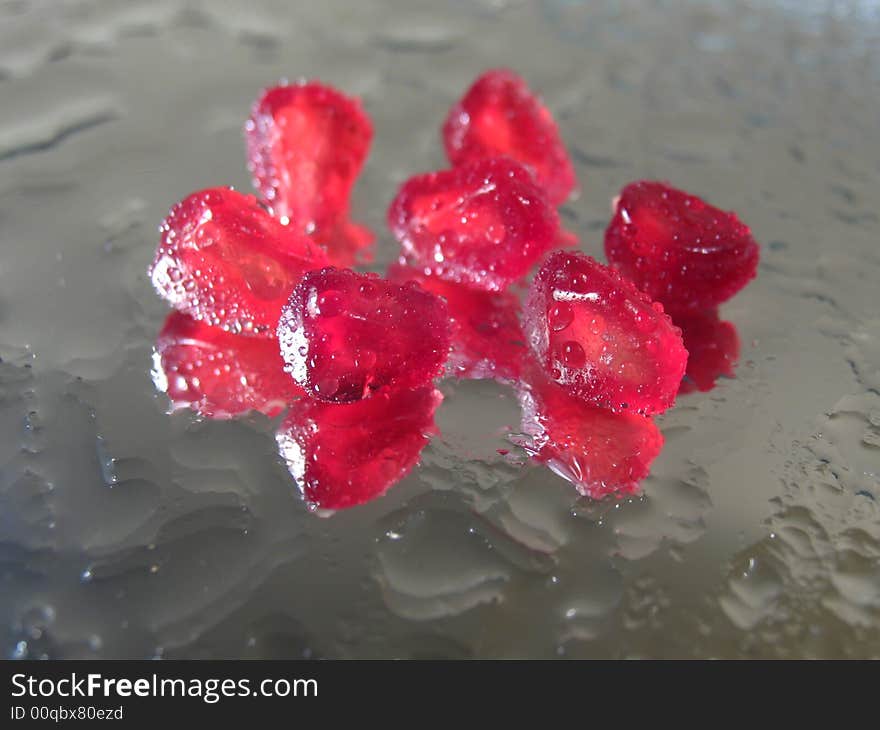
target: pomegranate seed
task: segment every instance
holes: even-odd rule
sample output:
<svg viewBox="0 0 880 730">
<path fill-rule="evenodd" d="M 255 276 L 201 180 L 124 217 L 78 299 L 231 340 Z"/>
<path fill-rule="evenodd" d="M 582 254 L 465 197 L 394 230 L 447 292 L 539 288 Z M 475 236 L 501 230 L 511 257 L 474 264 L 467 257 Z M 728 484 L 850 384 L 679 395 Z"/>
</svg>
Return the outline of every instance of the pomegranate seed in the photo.
<svg viewBox="0 0 880 730">
<path fill-rule="evenodd" d="M 613 216 L 605 234 L 605 250 L 609 261 L 651 298 L 662 303 L 670 311 L 711 308 L 727 300 L 740 290 L 756 275 L 759 258 L 759 248 L 750 231 L 735 215 L 709 205 L 699 198 L 660 182 L 641 181 L 626 185 L 615 203 Z"/>
<path fill-rule="evenodd" d="M 555 244 L 560 234 L 558 216 L 525 169 L 513 160 L 502 158 L 486 158 L 452 169 L 416 176 L 404 183 L 388 210 L 388 225 L 401 243 L 405 256 L 411 264 L 441 277 L 477 288 L 498 291 L 524 276 L 541 256 Z"/>
<path fill-rule="evenodd" d="M 504 380 L 514 380 L 518 378 L 522 362 L 528 354 L 520 323 L 520 299 L 511 292 L 495 293 L 480 291 L 424 273 L 398 263 L 389 269 L 388 278 L 396 282 L 416 281 L 426 290 L 444 299 L 447 303 L 452 324 L 452 348 L 448 365 L 450 371 L 460 378 L 472 379 L 493 378 Z"/>
<path fill-rule="evenodd" d="M 306 237 L 279 223 L 266 213 L 253 196 L 246 196 L 226 188 L 213 188 L 192 194 L 173 207 L 161 226 L 161 242 L 148 272 L 158 293 L 179 311 L 234 333 L 244 333 L 273 337 L 282 306 L 304 271 L 326 265 L 327 259 L 323 251 Z"/>
<path fill-rule="evenodd" d="M 324 401 L 342 403 L 357 401 L 384 387 L 415 387 L 427 384 L 439 374 L 448 355 L 450 342 L 450 326 L 448 310 L 444 301 L 414 284 L 397 285 L 376 276 L 330 267 L 306 274 L 294 290 L 278 324 L 278 334 L 282 355 L 294 379 L 312 396 Z"/>
<path fill-rule="evenodd" d="M 521 77 L 508 69 L 489 70 L 475 81 L 460 101 L 452 107 L 443 126 L 442 134 L 448 158 L 455 167 L 481 158 L 506 155 L 520 162 L 532 171 L 539 185 L 554 205 L 560 205 L 569 197 L 577 184 L 572 163 L 562 141 L 556 124 L 549 111 L 532 92 Z"/>
<path fill-rule="evenodd" d="M 255 103 L 245 127 L 248 163 L 256 188 L 270 206 L 273 214 L 296 229 L 311 236 L 327 249 L 331 262 L 338 265 L 351 265 L 373 241 L 373 235 L 367 228 L 349 222 L 350 196 L 356 179 L 367 157 L 373 134 L 371 123 L 357 99 L 350 99 L 331 87 L 314 81 L 268 88 Z"/>
<path fill-rule="evenodd" d="M 594 405 L 618 412 L 630 410 L 645 414 L 662 412 L 671 406 L 685 370 L 687 358 L 680 331 L 663 311 L 662 305 L 654 303 L 617 272 L 600 264 L 586 255 L 559 251 L 551 255 L 542 266 L 532 284 L 525 307 L 524 327 L 529 343 L 549 377 L 571 393 Z"/>
</svg>

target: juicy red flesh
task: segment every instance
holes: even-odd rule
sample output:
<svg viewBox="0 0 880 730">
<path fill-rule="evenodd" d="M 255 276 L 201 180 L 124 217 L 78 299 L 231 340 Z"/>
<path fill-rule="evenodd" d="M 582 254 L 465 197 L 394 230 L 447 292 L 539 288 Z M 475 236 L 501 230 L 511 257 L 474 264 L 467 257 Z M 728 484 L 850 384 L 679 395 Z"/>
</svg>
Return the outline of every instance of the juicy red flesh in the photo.
<svg viewBox="0 0 880 730">
<path fill-rule="evenodd" d="M 326 265 L 327 259 L 323 251 L 305 236 L 281 224 L 266 213 L 253 196 L 246 196 L 226 188 L 214 188 L 194 193 L 173 207 L 161 226 L 161 240 L 149 273 L 156 291 L 176 309 L 211 325 L 233 332 L 273 337 L 279 315 L 293 288 L 306 270 Z"/>
<path fill-rule="evenodd" d="M 450 326 L 448 310 L 444 301 L 413 283 L 398 285 L 381 279 L 374 274 L 359 274 L 352 271 L 331 267 L 307 273 L 296 287 L 283 311 L 277 330 L 282 355 L 294 380 L 312 396 L 324 401 L 342 403 L 358 401 L 383 387 L 417 387 L 427 384 L 440 373 L 450 350 Z"/>
<path fill-rule="evenodd" d="M 627 185 L 616 200 L 614 213 L 605 235 L 605 250 L 609 261 L 649 296 L 671 311 L 714 307 L 727 300 L 744 287 L 756 275 L 760 249 L 747 226 L 733 213 L 723 211 L 708 204 L 699 198 L 660 182 L 640 181 Z"/>
<path fill-rule="evenodd" d="M 675 324 L 681 328 L 684 344 L 689 353 L 686 372 L 678 392 L 709 391 L 713 389 L 719 377 L 733 377 L 740 350 L 740 343 L 736 328 L 731 322 L 721 320 L 716 309 L 682 313 L 674 317 Z"/>
<path fill-rule="evenodd" d="M 254 105 L 245 129 L 249 168 L 256 188 L 267 202 L 275 216 L 300 231 L 308 234 L 327 249 L 332 263 L 349 266 L 374 238 L 368 228 L 349 222 L 350 196 L 356 179 L 367 157 L 373 133 L 371 122 L 356 99 L 350 99 L 334 89 L 316 82 L 303 83 L 268 88 Z"/>
<path fill-rule="evenodd" d="M 276 435 L 279 450 L 308 503 L 316 508 L 334 510 L 365 503 L 381 495 L 408 473 L 416 463 L 431 434 L 435 433 L 434 414 L 443 396 L 430 385 L 412 390 L 384 391 L 367 400 L 350 405 L 332 405 L 309 399 L 303 399 L 294 404 Z"/>
<path fill-rule="evenodd" d="M 489 70 L 478 78 L 459 102 L 452 107 L 442 128 L 442 134 L 448 158 L 456 166 L 469 163 L 481 158 L 505 155 L 518 161 L 529 168 L 553 205 L 564 203 L 576 186 L 574 169 L 553 118 L 548 110 L 532 92 L 521 77 L 508 69 Z"/>
<path fill-rule="evenodd" d="M 481 289 L 498 291 L 524 276 L 544 253 L 555 245 L 560 235 L 558 216 L 526 169 L 512 160 L 504 158 L 484 158 L 457 168 L 413 177 L 402 185 L 388 212 L 388 225 L 401 244 L 404 255 L 410 264 L 434 275 Z"/>
<path fill-rule="evenodd" d="M 653 302 L 617 272 L 582 254 L 558 251 L 546 260 L 532 283 L 524 309 L 524 328 L 529 344 L 549 377 L 570 392 L 593 405 L 620 412 L 629 410 L 644 414 L 659 413 L 672 406 L 686 367 L 687 352 L 682 343 L 681 334 L 659 304 Z"/>
<path fill-rule="evenodd" d="M 220 419 L 234 418 L 250 411 L 258 411 L 272 418 L 304 393 L 284 371 L 284 364 L 278 352 L 277 343 L 268 339 L 234 335 L 178 312 L 172 312 L 167 318 L 155 344 L 154 377 L 157 387 L 170 397 L 173 409 L 188 408 L 207 418 Z"/>
<path fill-rule="evenodd" d="M 541 375 L 528 377 L 529 383 L 522 386 L 519 395 L 523 413 L 522 428 L 526 438 L 518 442 L 538 461 L 544 463 L 556 473 L 574 484 L 581 494 L 597 499 L 613 494 L 621 496 L 637 492 L 640 481 L 648 475 L 651 464 L 660 452 L 664 442 L 662 434 L 651 418 L 632 413 L 614 413 L 606 409 L 598 408 L 570 395 Z"/>
<path fill-rule="evenodd" d="M 522 363 L 529 353 L 520 324 L 520 299 L 511 292 L 495 293 L 480 291 L 424 273 L 397 263 L 389 269 L 388 278 L 396 282 L 416 281 L 426 290 L 444 299 L 447 303 L 452 325 L 452 348 L 448 363 L 448 370 L 460 378 L 473 379 L 492 378 L 512 380 L 518 379 Z"/>
</svg>

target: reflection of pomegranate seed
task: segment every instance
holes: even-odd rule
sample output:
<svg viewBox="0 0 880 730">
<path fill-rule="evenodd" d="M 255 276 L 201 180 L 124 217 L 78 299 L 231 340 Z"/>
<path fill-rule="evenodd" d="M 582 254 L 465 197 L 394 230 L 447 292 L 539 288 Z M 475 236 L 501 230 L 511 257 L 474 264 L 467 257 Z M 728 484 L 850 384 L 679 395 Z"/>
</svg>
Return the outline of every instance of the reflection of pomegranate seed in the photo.
<svg viewBox="0 0 880 730">
<path fill-rule="evenodd" d="M 664 439 L 658 428 L 650 418 L 631 413 L 616 414 L 608 410 L 592 406 L 569 394 L 532 369 L 519 393 L 523 412 L 523 429 L 526 438 L 516 440 L 538 460 L 545 463 L 556 473 L 573 483 L 580 493 L 596 499 L 612 494 L 624 495 L 636 492 L 640 481 L 648 475 L 651 464 L 662 448 Z"/>
<path fill-rule="evenodd" d="M 210 326 L 177 312 L 171 312 L 156 341 L 154 379 L 158 388 L 168 394 L 174 408 L 189 408 L 208 418 L 223 419 L 236 417 L 253 410 L 273 418 L 303 392 L 284 371 L 276 342 L 270 339 L 238 336 Z"/>
<path fill-rule="evenodd" d="M 688 361 L 684 379 L 678 392 L 708 391 L 713 389 L 719 376 L 733 377 L 735 365 L 739 357 L 740 344 L 736 328 L 732 323 L 720 320 L 717 309 L 678 313 L 674 318 L 675 324 L 681 328 L 685 346 L 688 351 Z"/>
<path fill-rule="evenodd" d="M 195 318 L 235 333 L 241 332 L 272 337 L 283 305 L 303 273 L 309 269 L 326 265 L 326 257 L 323 251 L 306 237 L 277 222 L 260 207 L 253 196 L 246 196 L 226 188 L 215 188 L 194 193 L 173 207 L 161 226 L 161 241 L 149 273 L 158 293 L 177 309 Z"/>
<path fill-rule="evenodd" d="M 331 267 L 307 273 L 296 287 L 283 311 L 277 328 L 282 355 L 294 379 L 312 396 L 325 401 L 343 403 L 357 401 L 386 386 L 415 387 L 427 384 L 439 374 L 448 355 L 450 340 L 450 324 L 446 302 L 412 283 L 401 285 L 388 282 L 373 274 L 361 274 Z"/>
<path fill-rule="evenodd" d="M 658 182 L 641 181 L 627 185 L 616 200 L 614 214 L 605 234 L 605 251 L 610 262 L 653 299 L 662 303 L 670 311 L 695 308 L 711 308 L 730 298 L 756 276 L 760 250 L 748 228 L 735 215 L 709 205 L 699 198 Z"/>
<path fill-rule="evenodd" d="M 426 290 L 446 299 L 452 323 L 452 350 L 449 361 L 449 370 L 458 377 L 471 379 L 492 378 L 511 380 L 518 377 L 523 359 L 529 354 L 519 321 L 520 305 L 519 298 L 510 292 L 496 293 L 478 291 L 457 283 L 447 281 L 396 263 L 389 269 L 388 278 L 394 282 L 416 281 Z"/>
<path fill-rule="evenodd" d="M 293 405 L 276 435 L 280 452 L 309 504 L 322 509 L 341 509 L 366 502 L 379 496 L 405 476 L 417 462 L 422 450 L 435 430 L 433 416 L 443 396 L 430 385 L 413 390 L 384 391 L 365 401 L 342 406 L 304 399 Z"/>
<path fill-rule="evenodd" d="M 558 205 L 566 200 L 576 186 L 574 169 L 563 144 L 556 124 L 548 110 L 529 89 L 523 79 L 510 70 L 489 70 L 478 78 L 458 103 L 451 109 L 443 126 L 443 138 L 448 158 L 456 166 L 482 158 L 503 155 L 513 158 L 526 166 L 533 172 L 538 183 L 553 204 Z"/>
<path fill-rule="evenodd" d="M 249 168 L 253 175 L 255 186 L 270 206 L 274 215 L 325 246 L 332 262 L 343 266 L 353 263 L 359 251 L 374 240 L 369 230 L 348 221 L 351 191 L 368 153 L 373 133 L 371 123 L 357 100 L 349 99 L 333 88 L 312 82 L 268 88 L 257 101 L 245 126 Z"/>
<path fill-rule="evenodd" d="M 672 405 L 685 369 L 687 354 L 679 332 L 659 304 L 653 303 L 618 273 L 585 255 L 560 251 L 551 255 L 542 266 L 532 284 L 524 311 L 525 332 L 532 348 L 550 378 L 589 403 L 618 412 L 629 410 L 645 414 L 662 412 Z"/>
<path fill-rule="evenodd" d="M 414 265 L 441 277 L 477 288 L 498 291 L 524 276 L 541 256 L 556 243 L 560 233 L 557 213 L 534 183 L 530 174 L 519 163 L 503 158 L 487 158 L 453 169 L 416 176 L 404 183 L 388 211 L 388 224 L 401 243 L 405 257 Z"/>
</svg>

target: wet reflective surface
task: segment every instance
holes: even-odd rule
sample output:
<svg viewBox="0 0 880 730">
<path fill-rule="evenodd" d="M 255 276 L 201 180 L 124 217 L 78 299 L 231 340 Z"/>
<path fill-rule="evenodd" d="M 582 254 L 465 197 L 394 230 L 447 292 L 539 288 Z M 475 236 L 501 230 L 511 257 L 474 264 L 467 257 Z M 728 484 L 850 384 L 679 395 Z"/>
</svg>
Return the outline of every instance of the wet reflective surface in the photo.
<svg viewBox="0 0 880 730">
<path fill-rule="evenodd" d="M 480 1 L 475 3 L 283 2 L 0 2 L 0 611 L 4 655 L 19 657 L 687 657 L 880 656 L 880 321 L 877 310 L 880 150 L 876 143 L 879 16 L 870 3 Z M 383 224 L 386 206 L 403 178 L 444 164 L 438 129 L 449 107 L 481 70 L 502 64 L 514 67 L 544 96 L 575 159 L 582 192 L 562 213 L 586 252 L 599 257 L 611 198 L 632 178 L 664 178 L 742 216 L 763 246 L 759 278 L 692 335 L 705 343 L 706 363 L 676 407 L 657 420 L 666 442 L 638 496 L 592 503 L 517 446 L 522 414 L 515 390 L 489 380 L 442 380 L 435 436 L 421 451 L 419 464 L 383 497 L 323 519 L 307 509 L 275 443 L 281 416 L 212 421 L 178 409 L 154 385 L 153 347 L 169 313 L 145 276 L 158 240 L 156 228 L 170 206 L 193 190 L 224 183 L 249 190 L 241 127 L 258 90 L 282 77 L 319 77 L 361 98 L 376 127 L 375 145 L 355 190 L 352 214 L 380 235 L 373 270 L 384 272 L 397 250 Z M 730 378 L 725 353 L 738 338 L 739 364 Z"/>
</svg>

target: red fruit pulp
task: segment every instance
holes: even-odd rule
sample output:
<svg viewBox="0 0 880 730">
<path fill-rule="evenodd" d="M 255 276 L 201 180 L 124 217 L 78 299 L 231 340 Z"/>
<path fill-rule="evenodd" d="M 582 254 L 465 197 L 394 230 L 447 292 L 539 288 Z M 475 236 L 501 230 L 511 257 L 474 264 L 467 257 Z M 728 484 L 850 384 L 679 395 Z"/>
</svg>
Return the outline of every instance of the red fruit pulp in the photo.
<svg viewBox="0 0 880 730">
<path fill-rule="evenodd" d="M 524 329 L 530 345 L 549 377 L 571 393 L 594 405 L 618 412 L 629 410 L 644 414 L 659 413 L 671 407 L 686 367 L 687 352 L 682 343 L 681 334 L 659 304 L 653 302 L 617 272 L 582 254 L 559 251 L 547 258 L 532 283 L 524 309 Z"/>
<path fill-rule="evenodd" d="M 739 357 L 740 343 L 736 328 L 732 323 L 720 319 L 717 309 L 688 312 L 674 315 L 674 323 L 681 328 L 684 344 L 689 353 L 686 372 L 678 392 L 709 391 L 713 389 L 719 377 L 733 377 L 736 363 Z"/>
<path fill-rule="evenodd" d="M 514 380 L 518 378 L 523 360 L 529 355 L 520 323 L 520 299 L 511 292 L 496 293 L 480 291 L 424 273 L 398 263 L 389 269 L 388 279 L 398 283 L 415 280 L 426 290 L 444 299 L 447 303 L 452 324 L 452 349 L 447 367 L 458 377 L 470 379 L 497 378 L 503 380 Z"/>
<path fill-rule="evenodd" d="M 359 400 L 384 387 L 415 387 L 427 384 L 440 373 L 449 351 L 450 327 L 448 310 L 444 301 L 413 283 L 398 285 L 379 278 L 374 274 L 359 274 L 352 271 L 330 267 L 305 274 L 284 307 L 277 331 L 282 354 L 292 376 L 312 397 L 329 402 L 345 403 Z"/>
<path fill-rule="evenodd" d="M 648 475 L 651 464 L 660 452 L 664 442 L 662 434 L 650 418 L 632 413 L 614 413 L 606 409 L 596 407 L 568 394 L 559 386 L 548 380 L 533 367 L 527 377 L 529 382 L 521 387 L 519 394 L 523 415 L 522 427 L 527 438 L 518 442 L 537 460 L 547 464 L 554 472 L 571 482 L 581 494 L 597 499 L 612 494 L 621 496 L 637 492 L 640 481 Z"/>
<path fill-rule="evenodd" d="M 276 343 L 272 340 L 231 334 L 221 329 L 207 325 L 179 312 L 172 312 L 167 318 L 155 344 L 154 369 L 153 375 L 157 388 L 170 396 L 173 409 L 190 408 L 206 418 L 221 419 L 233 418 L 254 410 L 273 418 L 303 393 L 284 371 Z"/>
<path fill-rule="evenodd" d="M 467 164 L 481 158 L 506 155 L 525 165 L 534 173 L 536 180 L 554 206 L 565 202 L 576 186 L 574 169 L 560 136 L 556 123 L 548 110 L 532 92 L 521 77 L 508 69 L 489 70 L 475 81 L 460 101 L 452 107 L 442 128 L 442 134 L 447 155 L 453 165 Z"/>
<path fill-rule="evenodd" d="M 315 508 L 334 510 L 365 503 L 381 495 L 406 475 L 416 463 L 431 434 L 435 433 L 434 414 L 443 396 L 430 385 L 412 390 L 384 391 L 367 400 L 350 405 L 333 405 L 305 398 L 293 405 L 276 435 L 279 450 L 308 503 Z"/>
<path fill-rule="evenodd" d="M 266 213 L 253 196 L 246 196 L 226 188 L 213 188 L 192 194 L 173 207 L 161 226 L 161 241 L 148 273 L 157 292 L 176 309 L 204 322 L 232 332 L 273 337 L 282 306 L 305 270 L 326 265 L 326 254 L 306 237 L 279 223 Z"/>
<path fill-rule="evenodd" d="M 356 179 L 367 157 L 373 133 L 372 125 L 357 99 L 348 98 L 333 88 L 316 82 L 302 82 L 268 88 L 255 103 L 245 127 L 248 163 L 256 188 L 269 204 L 274 215 L 324 245 L 334 263 L 351 264 L 359 251 L 370 244 L 374 238 L 369 230 L 349 221 L 350 195 Z"/>
<path fill-rule="evenodd" d="M 502 158 L 484 158 L 457 168 L 413 177 L 402 185 L 388 212 L 388 225 L 400 242 L 405 257 L 412 265 L 438 276 L 481 289 L 498 291 L 524 276 L 541 256 L 555 244 L 560 234 L 558 216 L 525 169 L 513 160 Z"/>
<path fill-rule="evenodd" d="M 614 213 L 605 235 L 605 250 L 609 261 L 649 296 L 671 311 L 714 307 L 730 298 L 756 276 L 760 250 L 748 227 L 733 213 L 723 211 L 708 204 L 699 198 L 660 182 L 640 181 L 627 185 L 616 200 Z"/>
</svg>

